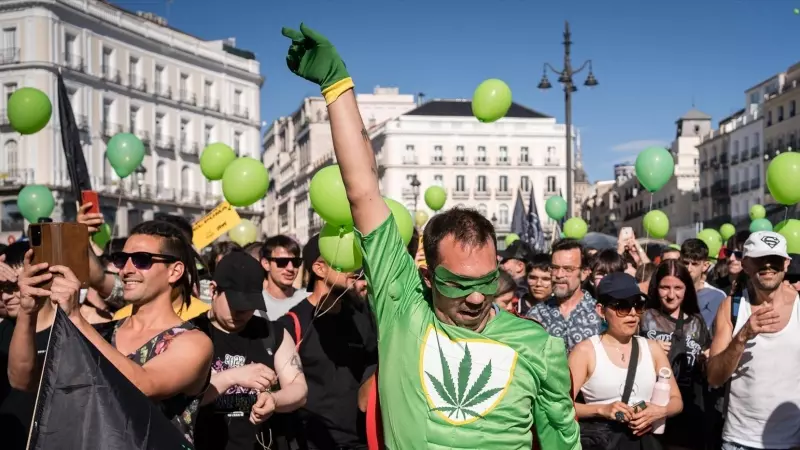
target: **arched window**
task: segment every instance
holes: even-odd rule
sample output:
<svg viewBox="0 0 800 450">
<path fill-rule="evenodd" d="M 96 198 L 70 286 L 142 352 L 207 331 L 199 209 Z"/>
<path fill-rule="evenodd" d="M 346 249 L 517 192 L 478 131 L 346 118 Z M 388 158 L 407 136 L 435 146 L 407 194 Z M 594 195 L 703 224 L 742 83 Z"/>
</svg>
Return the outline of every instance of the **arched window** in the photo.
<svg viewBox="0 0 800 450">
<path fill-rule="evenodd" d="M 499 207 L 498 212 L 498 223 L 502 225 L 507 225 L 509 221 L 509 209 L 507 205 L 502 203 Z"/>
<path fill-rule="evenodd" d="M 157 188 L 167 187 L 169 183 L 168 184 L 167 166 L 164 161 L 160 161 L 157 165 L 156 170 L 156 184 Z"/>
<path fill-rule="evenodd" d="M 479 213 L 485 217 L 486 217 L 488 213 L 487 208 L 488 207 L 484 204 L 482 203 L 478 205 L 477 209 Z"/>
<path fill-rule="evenodd" d="M 181 171 L 181 184 L 180 188 L 182 192 L 182 195 L 188 195 L 188 192 L 192 190 L 192 185 L 191 172 L 189 166 L 184 166 Z"/>
<path fill-rule="evenodd" d="M 22 175 L 18 173 L 19 167 L 19 161 L 18 146 L 17 141 L 13 140 L 7 140 L 4 147 L 6 155 L 6 171 L 9 175 L 13 176 L 17 176 Z"/>
<path fill-rule="evenodd" d="M 110 185 L 118 178 L 111 165 L 109 159 L 108 161 L 107 152 L 103 153 L 103 166 L 102 170 L 103 182 L 106 185 Z"/>
</svg>

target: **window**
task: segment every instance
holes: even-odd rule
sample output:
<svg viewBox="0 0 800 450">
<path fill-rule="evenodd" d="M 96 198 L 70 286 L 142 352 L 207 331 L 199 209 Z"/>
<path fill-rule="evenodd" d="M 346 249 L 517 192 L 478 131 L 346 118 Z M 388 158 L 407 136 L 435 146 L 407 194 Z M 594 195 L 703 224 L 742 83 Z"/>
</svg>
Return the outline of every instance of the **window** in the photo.
<svg viewBox="0 0 800 450">
<path fill-rule="evenodd" d="M 102 51 L 102 65 L 101 69 L 102 71 L 102 75 L 106 78 L 110 76 L 112 72 L 112 68 L 114 64 L 113 59 L 113 50 L 109 48 L 104 47 Z"/>
<path fill-rule="evenodd" d="M 212 101 L 213 95 L 212 96 L 213 86 L 213 81 L 207 80 L 206 80 L 204 84 L 204 101 L 207 106 L 210 106 Z"/>
<path fill-rule="evenodd" d="M 10 100 L 11 95 L 16 91 L 18 87 L 16 83 L 7 83 L 4 88 L 5 88 L 5 93 L 7 101 L 9 98 Z"/>
<path fill-rule="evenodd" d="M 442 146 L 438 145 L 434 147 L 434 151 L 433 160 L 435 162 L 442 162 L 443 160 L 443 151 Z"/>
<path fill-rule="evenodd" d="M 6 162 L 6 171 L 9 175 L 14 176 L 19 175 L 18 172 L 19 164 L 18 145 L 15 140 L 9 140 L 5 142 Z"/>
<path fill-rule="evenodd" d="M 17 47 L 17 29 L 14 27 L 8 27 L 3 29 L 3 47 L 6 51 L 5 52 L 5 59 L 15 55 Z"/>
<path fill-rule="evenodd" d="M 433 184 L 437 186 L 444 187 L 443 175 L 439 174 L 435 174 L 437 175 L 434 175 L 434 180 Z"/>
<path fill-rule="evenodd" d="M 65 33 L 64 54 L 64 61 L 68 66 L 72 67 L 75 62 L 74 60 L 76 48 L 76 36 L 70 33 Z"/>
<path fill-rule="evenodd" d="M 498 209 L 498 223 L 502 225 L 507 225 L 509 221 L 509 209 L 507 205 L 503 204 L 501 204 Z"/>
<path fill-rule="evenodd" d="M 770 109 L 767 114 L 767 126 L 771 126 L 772 124 L 772 112 Z"/>
<path fill-rule="evenodd" d="M 163 93 L 163 87 L 165 72 L 165 67 L 158 65 L 155 68 L 155 93 L 159 94 Z"/>
<path fill-rule="evenodd" d="M 501 163 L 507 163 L 508 161 L 508 151 L 506 146 L 501 146 L 499 149 L 499 154 L 498 161 Z"/>
<path fill-rule="evenodd" d="M 211 125 L 205 125 L 204 130 L 204 141 L 205 145 L 207 145 L 211 143 L 213 132 L 213 126 Z"/>
<path fill-rule="evenodd" d="M 778 122 L 779 122 L 783 121 L 784 117 L 784 108 L 782 105 L 778 107 Z"/>
<path fill-rule="evenodd" d="M 138 123 L 139 107 L 131 106 L 129 113 L 129 127 L 130 133 L 136 134 L 139 128 Z"/>
<path fill-rule="evenodd" d="M 796 102 L 797 101 L 793 100 L 790 102 L 789 109 L 789 116 L 791 117 L 795 117 L 796 113 Z"/>
<path fill-rule="evenodd" d="M 465 160 L 465 153 L 464 146 L 457 146 L 456 149 L 456 162 L 462 162 L 462 164 Z"/>
<path fill-rule="evenodd" d="M 242 90 L 237 89 L 234 93 L 234 112 L 237 113 L 241 113 L 242 111 L 242 104 L 243 94 Z"/>
<path fill-rule="evenodd" d="M 128 72 L 129 82 L 130 86 L 137 87 L 139 86 L 139 67 L 140 69 L 139 59 L 135 57 L 129 57 L 129 65 Z"/>
<path fill-rule="evenodd" d="M 236 154 L 239 155 L 240 153 L 240 147 L 242 135 L 242 133 L 237 131 L 235 132 L 234 133 L 233 144 L 233 148 Z"/>
<path fill-rule="evenodd" d="M 739 142 L 738 140 L 733 142 L 733 149 L 732 156 L 738 156 L 739 150 Z"/>
<path fill-rule="evenodd" d="M 743 145 L 743 153 L 745 153 L 749 150 L 750 146 L 749 141 L 749 136 L 745 136 L 744 138 Z"/>
<path fill-rule="evenodd" d="M 499 189 L 497 189 L 501 192 L 507 192 L 508 190 L 508 177 L 504 175 L 503 175 L 499 177 Z"/>
<path fill-rule="evenodd" d="M 478 147 L 478 152 L 477 161 L 480 162 L 486 162 L 486 149 L 483 145 Z"/>
<path fill-rule="evenodd" d="M 112 113 L 113 101 L 105 99 L 103 100 L 102 119 L 102 124 L 104 132 L 110 132 L 111 130 Z"/>
<path fill-rule="evenodd" d="M 188 135 L 189 121 L 186 119 L 181 119 L 180 124 L 180 141 L 181 145 L 185 145 L 187 143 L 188 139 Z"/>
<path fill-rule="evenodd" d="M 754 92 L 750 94 L 750 103 L 753 104 L 759 104 L 760 102 L 759 94 L 758 92 Z"/>
<path fill-rule="evenodd" d="M 416 160 L 415 149 L 413 145 L 408 145 L 407 144 L 405 153 L 403 158 L 403 162 L 407 164 L 411 164 L 415 163 Z"/>
<path fill-rule="evenodd" d="M 164 114 L 157 114 L 155 121 L 155 133 L 157 142 L 161 142 L 163 138 L 164 132 L 164 123 L 165 119 Z"/>
<path fill-rule="evenodd" d="M 156 184 L 159 188 L 166 187 L 168 182 L 167 171 L 167 166 L 164 161 L 160 161 L 157 165 L 156 170 Z"/>
<path fill-rule="evenodd" d="M 759 132 L 755 132 L 754 135 L 754 140 L 753 144 L 755 148 L 756 147 L 759 146 L 760 142 L 760 134 Z"/>
<path fill-rule="evenodd" d="M 557 164 L 556 157 L 556 148 L 553 146 L 548 146 L 547 148 L 546 159 L 545 164 Z"/>
<path fill-rule="evenodd" d="M 487 206 L 484 204 L 479 204 L 477 208 L 478 212 L 485 217 L 488 215 Z"/>
<path fill-rule="evenodd" d="M 476 191 L 481 192 L 486 192 L 486 176 L 480 175 L 478 175 L 476 181 Z"/>
<path fill-rule="evenodd" d="M 456 178 L 456 191 L 460 192 L 464 192 L 465 190 L 465 176 L 463 175 L 457 175 Z"/>
<path fill-rule="evenodd" d="M 529 148 L 527 147 L 521 147 L 520 152 L 520 162 L 524 163 L 528 163 L 529 161 Z"/>
<path fill-rule="evenodd" d="M 548 176 L 547 179 L 547 188 L 546 192 L 551 193 L 555 193 L 556 191 L 556 177 L 554 176 Z"/>
<path fill-rule="evenodd" d="M 530 190 L 530 178 L 527 176 L 522 176 L 520 179 L 520 189 L 524 192 L 529 192 Z"/>
<path fill-rule="evenodd" d="M 181 99 L 184 100 L 188 99 L 189 91 L 189 74 L 180 73 L 180 82 L 179 86 Z"/>
<path fill-rule="evenodd" d="M 189 166 L 184 166 L 181 171 L 181 189 L 184 196 L 188 194 L 188 192 L 191 187 L 191 170 Z"/>
</svg>

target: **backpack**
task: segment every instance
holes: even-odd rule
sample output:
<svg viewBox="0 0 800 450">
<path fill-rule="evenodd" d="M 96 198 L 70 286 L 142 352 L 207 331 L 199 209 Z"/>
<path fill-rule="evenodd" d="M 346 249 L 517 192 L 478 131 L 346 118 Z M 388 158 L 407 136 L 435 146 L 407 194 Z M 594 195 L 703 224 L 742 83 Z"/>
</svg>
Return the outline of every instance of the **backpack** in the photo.
<svg viewBox="0 0 800 450">
<path fill-rule="evenodd" d="M 296 345 L 296 351 L 299 351 L 300 346 L 302 339 L 303 334 L 302 333 L 302 328 L 297 314 L 292 311 L 290 311 L 285 314 L 293 319 L 294 327 L 294 338 Z"/>
</svg>

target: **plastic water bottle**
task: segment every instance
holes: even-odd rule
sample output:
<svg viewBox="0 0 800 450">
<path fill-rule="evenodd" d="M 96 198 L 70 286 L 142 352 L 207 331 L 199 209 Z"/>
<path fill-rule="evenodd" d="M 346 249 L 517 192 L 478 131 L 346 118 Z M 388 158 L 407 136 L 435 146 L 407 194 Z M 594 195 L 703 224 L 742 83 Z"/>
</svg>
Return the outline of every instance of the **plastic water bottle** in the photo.
<svg viewBox="0 0 800 450">
<path fill-rule="evenodd" d="M 666 367 L 659 369 L 657 382 L 655 383 L 653 392 L 650 401 L 651 404 L 664 407 L 668 405 L 670 396 L 670 390 L 671 390 L 669 381 L 672 376 L 672 370 Z M 666 418 L 657 420 L 653 424 L 653 434 L 663 434 L 665 430 L 665 426 Z"/>
</svg>

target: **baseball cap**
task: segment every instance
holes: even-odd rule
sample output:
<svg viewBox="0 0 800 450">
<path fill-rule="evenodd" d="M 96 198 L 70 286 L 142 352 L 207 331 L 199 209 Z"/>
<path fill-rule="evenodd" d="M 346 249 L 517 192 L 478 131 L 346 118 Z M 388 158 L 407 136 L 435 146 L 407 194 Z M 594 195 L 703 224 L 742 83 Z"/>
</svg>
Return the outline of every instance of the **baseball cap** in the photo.
<svg viewBox="0 0 800 450">
<path fill-rule="evenodd" d="M 787 251 L 787 241 L 783 236 L 775 232 L 769 231 L 759 231 L 751 234 L 745 242 L 743 248 L 743 258 L 758 258 L 768 256 L 779 256 L 787 259 L 791 259 Z"/>
<path fill-rule="evenodd" d="M 621 272 L 614 272 L 603 277 L 597 287 L 597 301 L 603 304 L 620 300 L 625 300 L 639 296 L 642 300 L 648 299 L 641 291 L 635 278 L 628 274 Z"/>
<path fill-rule="evenodd" d="M 307 292 L 312 292 L 316 281 L 317 277 L 313 270 L 313 265 L 321 256 L 319 249 L 319 234 L 316 234 L 309 239 L 303 248 L 302 252 L 302 256 L 304 272 L 308 275 L 308 282 L 306 288 Z"/>
<path fill-rule="evenodd" d="M 243 252 L 233 252 L 223 257 L 217 264 L 212 278 L 219 291 L 225 293 L 230 309 L 234 311 L 265 310 L 266 306 L 262 292 L 264 276 L 264 271 L 260 263 L 247 253 Z"/>
</svg>

